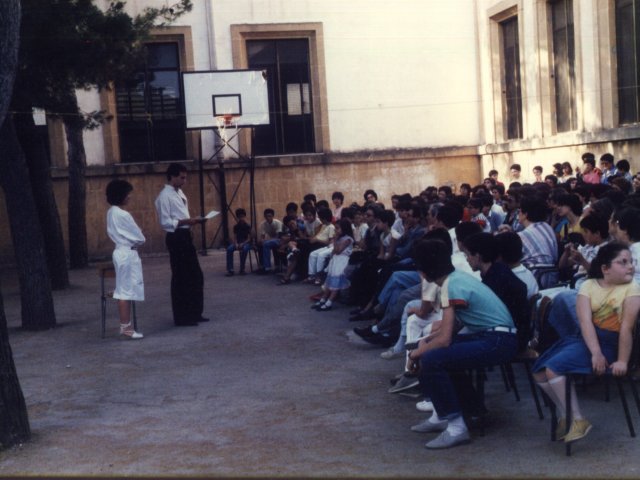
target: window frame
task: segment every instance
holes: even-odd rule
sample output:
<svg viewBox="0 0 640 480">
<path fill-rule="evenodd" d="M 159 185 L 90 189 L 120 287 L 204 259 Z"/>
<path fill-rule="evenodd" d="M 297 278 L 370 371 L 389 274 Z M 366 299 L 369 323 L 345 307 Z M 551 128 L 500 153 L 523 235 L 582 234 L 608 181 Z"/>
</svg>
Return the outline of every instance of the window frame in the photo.
<svg viewBox="0 0 640 480">
<path fill-rule="evenodd" d="M 311 99 L 313 115 L 313 129 L 315 153 L 310 154 L 306 153 L 301 155 L 313 155 L 330 151 L 330 141 L 328 123 L 328 114 L 327 91 L 325 75 L 324 41 L 323 26 L 321 22 L 312 22 L 308 23 L 254 24 L 233 24 L 230 28 L 231 32 L 233 69 L 248 69 L 248 64 L 246 40 L 307 39 L 309 43 L 309 61 L 312 98 Z M 250 132 L 241 132 L 239 145 L 240 153 L 245 155 L 250 152 Z"/>
</svg>

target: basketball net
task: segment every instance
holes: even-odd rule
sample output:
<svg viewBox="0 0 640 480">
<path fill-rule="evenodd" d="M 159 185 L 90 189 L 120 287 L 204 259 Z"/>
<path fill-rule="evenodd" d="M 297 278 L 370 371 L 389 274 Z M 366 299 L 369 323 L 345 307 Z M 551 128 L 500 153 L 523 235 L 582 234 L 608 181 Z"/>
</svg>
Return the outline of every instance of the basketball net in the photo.
<svg viewBox="0 0 640 480">
<path fill-rule="evenodd" d="M 237 132 L 236 116 L 232 114 L 223 114 L 215 117 L 215 121 L 217 126 L 218 134 L 221 140 L 223 146 L 222 149 L 222 155 L 225 160 L 231 157 L 231 149 L 228 145 L 229 139 L 229 133 L 226 129 L 230 128 L 234 127 Z"/>
</svg>

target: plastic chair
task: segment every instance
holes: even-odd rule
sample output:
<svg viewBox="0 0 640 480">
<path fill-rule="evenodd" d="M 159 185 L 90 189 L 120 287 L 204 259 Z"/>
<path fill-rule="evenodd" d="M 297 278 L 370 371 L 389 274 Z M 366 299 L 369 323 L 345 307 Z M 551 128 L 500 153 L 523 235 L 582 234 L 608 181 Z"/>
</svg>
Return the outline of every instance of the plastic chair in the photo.
<svg viewBox="0 0 640 480">
<path fill-rule="evenodd" d="M 101 283 L 101 338 L 105 338 L 107 306 L 107 298 L 113 298 L 113 290 L 106 291 L 106 279 L 111 278 L 115 278 L 115 269 L 112 262 L 104 262 L 97 265 L 97 268 Z M 137 329 L 137 322 L 135 302 L 131 301 L 132 308 L 133 326 L 135 331 Z"/>
</svg>

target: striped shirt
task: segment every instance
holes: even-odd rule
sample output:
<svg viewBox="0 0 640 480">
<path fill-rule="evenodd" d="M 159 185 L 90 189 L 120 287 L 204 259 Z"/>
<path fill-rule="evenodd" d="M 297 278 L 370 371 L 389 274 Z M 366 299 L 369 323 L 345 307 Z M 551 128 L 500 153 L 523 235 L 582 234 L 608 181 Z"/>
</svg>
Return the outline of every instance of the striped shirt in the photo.
<svg viewBox="0 0 640 480">
<path fill-rule="evenodd" d="M 550 225 L 544 222 L 537 222 L 531 224 L 518 234 L 521 238 L 523 245 L 523 252 L 522 263 L 528 266 L 532 265 L 547 264 L 545 265 L 556 264 L 558 257 L 558 246 L 555 233 Z"/>
</svg>

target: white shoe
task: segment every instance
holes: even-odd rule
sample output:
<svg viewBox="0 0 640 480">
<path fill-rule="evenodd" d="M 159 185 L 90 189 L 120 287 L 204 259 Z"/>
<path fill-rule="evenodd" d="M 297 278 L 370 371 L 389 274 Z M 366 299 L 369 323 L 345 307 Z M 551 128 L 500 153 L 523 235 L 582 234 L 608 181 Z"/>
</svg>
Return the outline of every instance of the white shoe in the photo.
<svg viewBox="0 0 640 480">
<path fill-rule="evenodd" d="M 422 422 L 411 427 L 411 431 L 421 433 L 441 432 L 446 430 L 448 425 L 448 420 L 441 420 L 435 423 L 430 421 L 430 419 L 427 419 Z"/>
<path fill-rule="evenodd" d="M 120 327 L 120 335 L 127 338 L 136 340 L 141 339 L 145 336 L 144 335 L 135 331 L 132 327 L 131 322 L 127 323 L 129 324 L 121 324 Z"/>
<path fill-rule="evenodd" d="M 432 402 L 427 400 L 422 400 L 424 401 L 417 402 L 416 405 L 417 410 L 418 410 L 422 412 L 430 412 L 434 410 L 434 408 Z"/>
<path fill-rule="evenodd" d="M 405 353 L 403 352 L 396 352 L 393 347 L 385 351 L 380 354 L 380 357 L 386 360 L 389 360 L 401 357 L 405 355 Z"/>
</svg>

